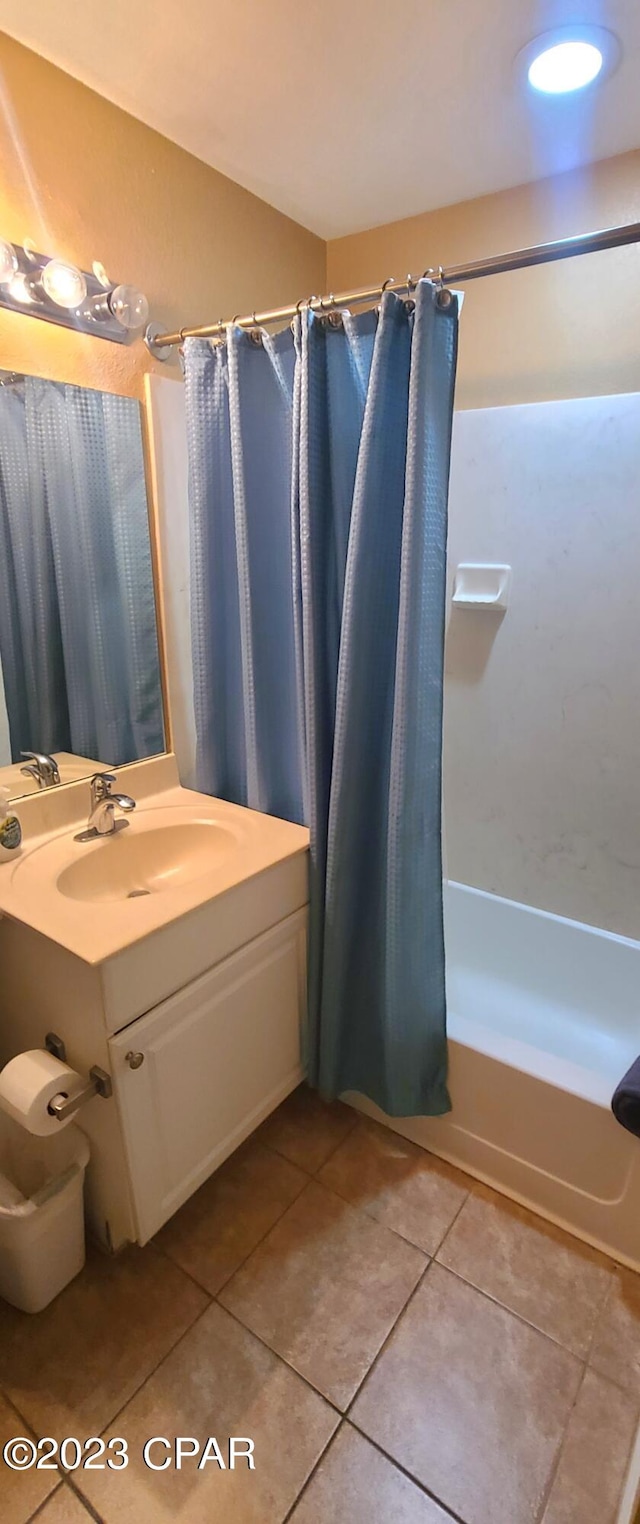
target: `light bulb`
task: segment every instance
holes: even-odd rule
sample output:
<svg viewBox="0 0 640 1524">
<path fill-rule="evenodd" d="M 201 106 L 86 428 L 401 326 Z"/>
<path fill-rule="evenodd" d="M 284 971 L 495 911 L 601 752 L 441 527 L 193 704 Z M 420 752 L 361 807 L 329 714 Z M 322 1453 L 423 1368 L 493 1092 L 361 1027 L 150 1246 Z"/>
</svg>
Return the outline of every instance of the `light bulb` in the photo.
<svg viewBox="0 0 640 1524">
<path fill-rule="evenodd" d="M 18 272 L 11 281 L 8 288 L 10 297 L 15 301 L 25 305 L 34 302 L 35 298 L 29 281 L 26 275 L 22 272 Z"/>
<path fill-rule="evenodd" d="M 18 260 L 12 244 L 5 240 L 0 239 L 0 285 L 9 285 L 12 281 L 18 270 Z"/>
<path fill-rule="evenodd" d="M 528 71 L 529 82 L 534 89 L 549 94 L 563 94 L 584 88 L 598 76 L 603 66 L 603 54 L 597 46 L 584 40 L 562 41 L 542 51 L 533 60 Z"/>
<path fill-rule="evenodd" d="M 109 310 L 118 323 L 127 331 L 133 331 L 143 326 L 147 323 L 149 315 L 149 306 L 146 296 L 132 285 L 122 284 L 114 288 L 108 299 Z"/>
<path fill-rule="evenodd" d="M 72 310 L 78 308 L 85 299 L 87 292 L 86 279 L 79 269 L 61 260 L 52 259 L 43 268 L 40 279 L 43 288 L 50 300 L 60 307 Z"/>
</svg>

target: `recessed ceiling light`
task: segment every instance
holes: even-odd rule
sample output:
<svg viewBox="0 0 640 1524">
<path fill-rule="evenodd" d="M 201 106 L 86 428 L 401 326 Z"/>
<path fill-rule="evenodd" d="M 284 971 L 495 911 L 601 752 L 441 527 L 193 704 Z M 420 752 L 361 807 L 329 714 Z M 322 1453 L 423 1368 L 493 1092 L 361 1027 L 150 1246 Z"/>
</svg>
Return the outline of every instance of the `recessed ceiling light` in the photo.
<svg viewBox="0 0 640 1524">
<path fill-rule="evenodd" d="M 535 91 L 546 95 L 561 96 L 580 90 L 597 80 L 601 80 L 612 72 L 620 58 L 621 48 L 617 38 L 606 29 L 595 26 L 576 26 L 562 28 L 543 34 L 525 47 L 518 56 L 518 63 L 522 66 L 529 84 Z"/>
<path fill-rule="evenodd" d="M 538 54 L 529 67 L 528 78 L 532 87 L 544 93 L 553 94 L 567 93 L 584 87 L 592 82 L 600 73 L 603 63 L 602 53 L 594 44 L 581 41 L 568 41 L 556 44 Z"/>
</svg>

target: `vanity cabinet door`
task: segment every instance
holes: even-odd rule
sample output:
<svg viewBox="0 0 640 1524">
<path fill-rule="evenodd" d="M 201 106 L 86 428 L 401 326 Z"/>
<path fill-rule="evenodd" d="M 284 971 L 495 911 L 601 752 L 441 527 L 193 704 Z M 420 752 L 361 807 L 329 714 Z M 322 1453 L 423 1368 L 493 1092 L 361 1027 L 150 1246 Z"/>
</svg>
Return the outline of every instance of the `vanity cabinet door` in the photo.
<svg viewBox="0 0 640 1524">
<path fill-rule="evenodd" d="M 293 915 L 110 1039 L 111 1073 L 125 1138 L 139 1242 L 144 1244 L 302 1078 L 301 1033 L 306 1005 L 306 943 L 307 909 Z"/>
</svg>

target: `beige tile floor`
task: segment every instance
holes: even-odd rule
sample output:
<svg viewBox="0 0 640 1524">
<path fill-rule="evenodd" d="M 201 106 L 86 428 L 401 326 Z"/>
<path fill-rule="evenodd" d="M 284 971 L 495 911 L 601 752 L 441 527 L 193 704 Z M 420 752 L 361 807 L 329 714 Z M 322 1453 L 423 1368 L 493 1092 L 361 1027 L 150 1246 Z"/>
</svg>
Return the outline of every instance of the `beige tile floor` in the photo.
<svg viewBox="0 0 640 1524">
<path fill-rule="evenodd" d="M 12 1471 L 0 1463 L 1 1524 L 87 1524 L 90 1519 L 119 1524 L 476 1524 L 614 1524 L 629 1454 L 640 1416 L 640 1278 L 417 1148 L 339 1104 L 327 1107 L 302 1087 L 200 1191 L 145 1250 L 132 1249 L 112 1261 L 92 1251 L 83 1274 L 39 1317 L 29 1318 L 0 1303 L 0 1447 L 10 1436 L 123 1436 L 130 1447 L 127 1469 Z M 254 1439 L 255 1470 L 194 1464 L 153 1472 L 141 1459 L 146 1438 L 216 1437 L 225 1458 L 229 1435 Z"/>
</svg>

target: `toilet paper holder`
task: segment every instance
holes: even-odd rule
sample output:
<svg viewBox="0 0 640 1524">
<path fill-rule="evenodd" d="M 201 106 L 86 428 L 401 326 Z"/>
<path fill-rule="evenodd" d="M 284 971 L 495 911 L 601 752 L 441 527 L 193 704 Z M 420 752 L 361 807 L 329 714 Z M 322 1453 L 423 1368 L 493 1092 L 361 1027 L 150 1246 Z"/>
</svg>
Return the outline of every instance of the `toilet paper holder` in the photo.
<svg viewBox="0 0 640 1524">
<path fill-rule="evenodd" d="M 82 1105 L 97 1095 L 107 1099 L 112 1095 L 112 1083 L 110 1075 L 99 1066 L 92 1066 L 89 1072 L 89 1079 L 82 1089 L 69 1096 L 62 1094 L 53 1098 L 47 1109 L 60 1123 L 73 1115 Z M 51 1032 L 45 1036 L 45 1048 L 61 1062 L 66 1062 L 66 1046 L 63 1039 Z"/>
</svg>

